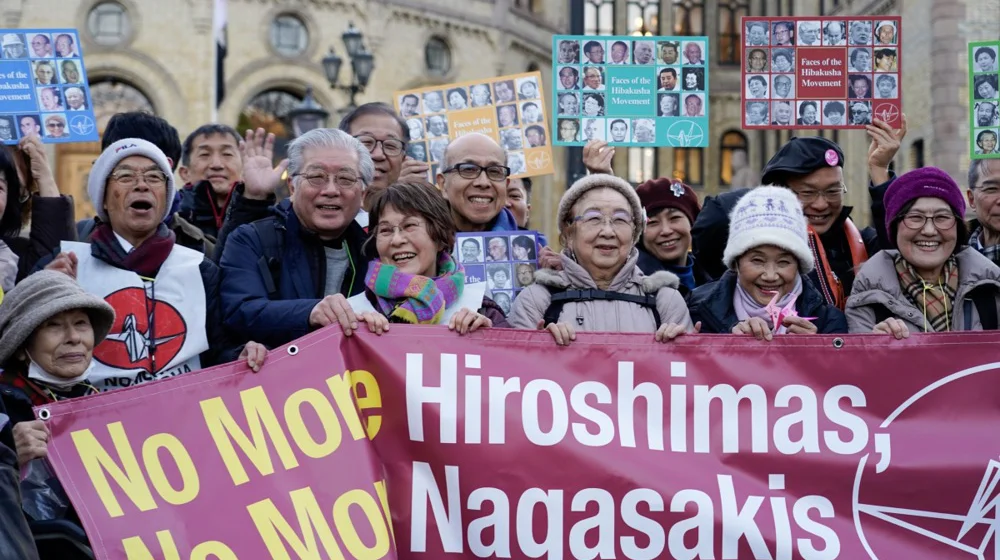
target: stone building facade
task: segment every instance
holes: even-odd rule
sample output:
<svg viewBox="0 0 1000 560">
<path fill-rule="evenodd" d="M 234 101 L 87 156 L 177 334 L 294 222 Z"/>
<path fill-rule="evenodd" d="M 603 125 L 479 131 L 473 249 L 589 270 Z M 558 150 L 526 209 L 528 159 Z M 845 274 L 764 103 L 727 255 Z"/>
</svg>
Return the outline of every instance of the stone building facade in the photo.
<svg viewBox="0 0 1000 560">
<path fill-rule="evenodd" d="M 363 34 L 365 48 L 374 55 L 374 69 L 367 87 L 354 102 L 391 101 L 394 90 L 468 80 L 540 69 L 546 82 L 550 73 L 551 36 L 567 29 L 568 0 L 227 0 L 227 55 L 224 60 L 225 96 L 220 106 L 215 107 L 215 45 L 212 0 L 3 0 L 0 4 L 0 26 L 13 28 L 44 27 L 73 27 L 79 30 L 99 124 L 120 110 L 147 109 L 169 120 L 183 137 L 202 123 L 217 121 L 235 126 L 262 125 L 285 137 L 290 135 L 282 116 L 302 99 L 309 87 L 316 101 L 332 114 L 327 125 L 335 127 L 350 101 L 350 93 L 330 86 L 321 61 L 332 48 L 344 59 L 339 84 L 349 83 L 352 69 L 341 36 L 351 23 Z M 76 196 L 80 216 L 93 211 L 85 196 L 85 178 L 100 146 L 96 143 L 58 146 L 53 154 L 60 187 Z M 552 226 L 540 217 L 554 215 L 560 190 L 548 177 L 539 179 L 534 208 L 540 228 Z"/>
</svg>

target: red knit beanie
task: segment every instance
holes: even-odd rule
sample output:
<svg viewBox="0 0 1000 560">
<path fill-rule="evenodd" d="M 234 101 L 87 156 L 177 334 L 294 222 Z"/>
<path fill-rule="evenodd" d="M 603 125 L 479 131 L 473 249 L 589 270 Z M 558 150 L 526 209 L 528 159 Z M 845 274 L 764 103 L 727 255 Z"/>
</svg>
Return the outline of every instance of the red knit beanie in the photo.
<svg viewBox="0 0 1000 560">
<path fill-rule="evenodd" d="M 675 208 L 682 212 L 693 226 L 700 211 L 698 196 L 691 187 L 678 180 L 667 177 L 656 178 L 640 185 L 636 191 L 647 216 L 650 217 L 667 208 Z"/>
</svg>

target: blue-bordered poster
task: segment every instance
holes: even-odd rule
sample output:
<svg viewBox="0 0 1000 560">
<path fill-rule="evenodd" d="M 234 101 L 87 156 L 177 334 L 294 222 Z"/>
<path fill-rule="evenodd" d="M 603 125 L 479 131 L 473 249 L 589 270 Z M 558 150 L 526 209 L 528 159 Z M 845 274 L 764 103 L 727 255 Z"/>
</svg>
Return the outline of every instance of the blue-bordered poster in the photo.
<svg viewBox="0 0 1000 560">
<path fill-rule="evenodd" d="M 0 141 L 6 144 L 15 144 L 26 135 L 37 134 L 47 143 L 95 141 L 99 139 L 78 33 L 75 29 L 0 29 Z"/>
<path fill-rule="evenodd" d="M 709 74 L 706 62 L 709 58 L 709 40 L 704 36 L 666 37 L 658 36 L 565 36 L 553 36 L 553 112 L 554 145 L 580 146 L 597 139 L 617 146 L 653 146 L 708 147 L 709 97 Z"/>
</svg>

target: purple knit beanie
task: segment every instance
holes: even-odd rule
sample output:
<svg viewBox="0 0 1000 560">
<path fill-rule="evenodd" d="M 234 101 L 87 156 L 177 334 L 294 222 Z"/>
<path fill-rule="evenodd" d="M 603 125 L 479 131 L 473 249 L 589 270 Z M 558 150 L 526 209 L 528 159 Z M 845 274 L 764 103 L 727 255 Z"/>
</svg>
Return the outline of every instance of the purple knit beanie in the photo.
<svg viewBox="0 0 1000 560">
<path fill-rule="evenodd" d="M 948 174 L 936 167 L 923 167 L 903 174 L 896 178 L 889 186 L 884 196 L 885 216 L 885 223 L 886 231 L 891 231 L 891 224 L 903 207 L 910 202 L 918 198 L 927 197 L 939 198 L 946 202 L 960 219 L 964 219 L 966 208 L 966 202 L 960 187 Z"/>
</svg>

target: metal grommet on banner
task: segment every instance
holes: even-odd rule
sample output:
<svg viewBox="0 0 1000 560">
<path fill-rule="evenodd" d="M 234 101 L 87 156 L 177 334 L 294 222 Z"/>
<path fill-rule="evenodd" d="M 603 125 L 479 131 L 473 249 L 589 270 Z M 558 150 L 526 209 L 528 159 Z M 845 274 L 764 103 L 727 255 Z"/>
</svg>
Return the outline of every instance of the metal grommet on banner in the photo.
<svg viewBox="0 0 1000 560">
<path fill-rule="evenodd" d="M 38 411 L 38 418 L 41 420 L 45 421 L 51 418 L 51 414 L 48 408 L 43 408 Z"/>
<path fill-rule="evenodd" d="M 833 344 L 834 348 L 839 349 L 843 347 L 845 345 L 845 341 L 841 338 L 838 337 L 833 340 Z"/>
<path fill-rule="evenodd" d="M 296 345 L 292 345 L 288 347 L 287 352 L 288 354 L 292 356 L 296 355 L 299 351 L 298 347 Z"/>
</svg>

